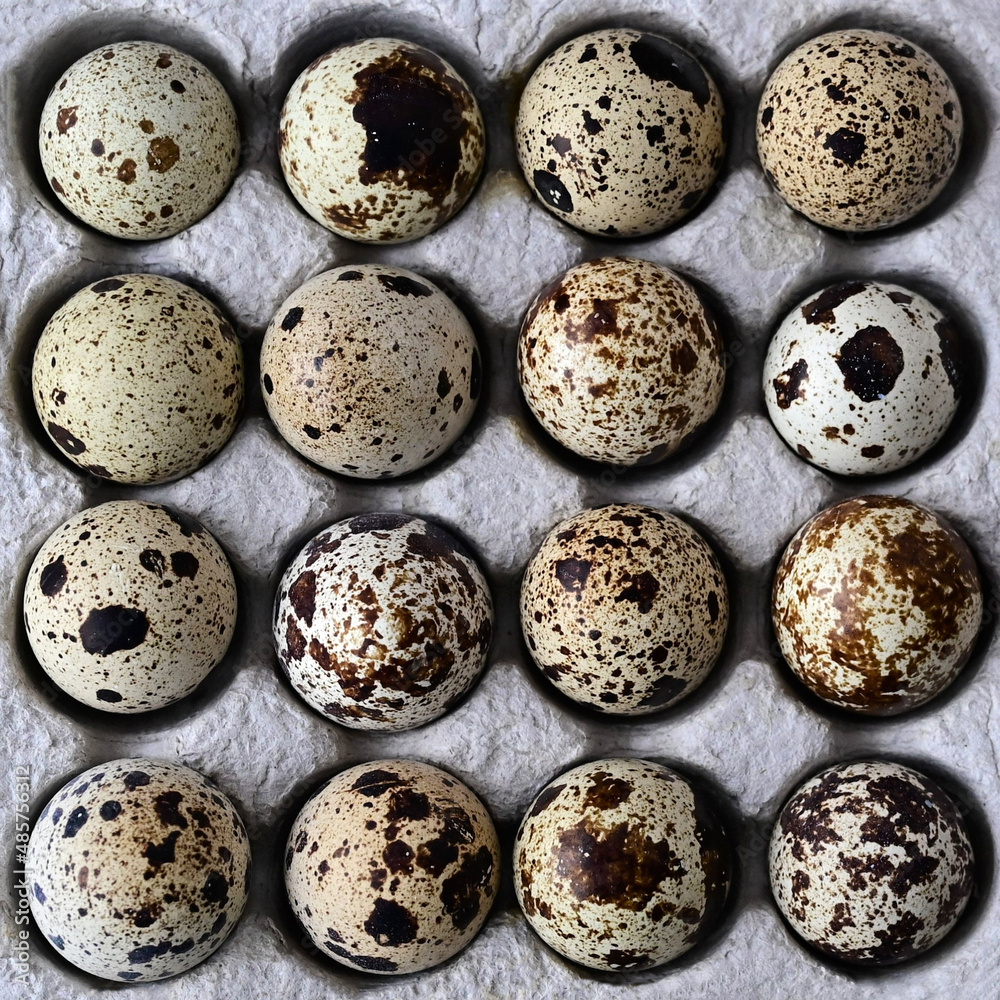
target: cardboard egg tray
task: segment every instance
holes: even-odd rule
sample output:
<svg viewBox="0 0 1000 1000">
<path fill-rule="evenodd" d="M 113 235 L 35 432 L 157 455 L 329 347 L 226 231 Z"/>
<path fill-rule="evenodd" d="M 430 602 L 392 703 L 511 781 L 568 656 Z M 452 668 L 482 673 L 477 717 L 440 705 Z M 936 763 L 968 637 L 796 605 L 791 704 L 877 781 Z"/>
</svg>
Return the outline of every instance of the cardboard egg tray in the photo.
<svg viewBox="0 0 1000 1000">
<path fill-rule="evenodd" d="M 543 997 L 1000 997 L 1000 892 L 994 891 L 1000 812 L 1000 683 L 993 588 L 1000 557 L 1000 400 L 995 388 L 999 353 L 1000 155 L 996 142 L 1000 7 L 995 0 L 895 0 L 847 11 L 835 0 L 762 0 L 757 4 L 703 0 L 627 0 L 614 11 L 594 0 L 405 0 L 385 5 L 355 5 L 336 0 L 261 0 L 246 4 L 193 0 L 39 0 L 0 5 L 0 360 L 4 382 L 0 428 L 0 558 L 3 601 L 0 816 L 9 864 L 0 922 L 0 997 L 97 997 L 130 987 L 152 998 Z M 497 821 L 507 858 L 520 815 L 547 780 L 583 759 L 616 754 L 655 758 L 705 782 L 722 805 L 736 842 L 738 873 L 726 917 L 710 939 L 677 961 L 646 973 L 600 975 L 566 963 L 537 940 L 516 908 L 507 865 L 500 897 L 485 929 L 465 952 L 429 973 L 395 979 L 353 973 L 316 953 L 292 919 L 282 889 L 282 842 L 302 801 L 321 781 L 349 764 L 390 756 L 418 757 L 451 770 L 482 796 Z M 255 865 L 248 911 L 226 944 L 206 962 L 176 979 L 138 987 L 111 986 L 69 967 L 39 935 L 30 936 L 26 974 L 18 963 L 26 902 L 18 874 L 17 833 L 66 779 L 94 763 L 135 754 L 176 759 L 211 775 L 234 800 L 252 836 Z M 277 578 L 296 546 L 324 525 L 353 513 L 388 510 L 430 517 L 458 532 L 479 556 L 496 597 L 497 635 L 482 682 L 451 714 L 421 729 L 391 736 L 346 730 L 310 711 L 281 677 L 271 643 L 268 616 Z M 266 418 L 256 378 L 262 332 L 279 303 L 307 277 L 336 265 L 375 261 L 412 268 L 443 285 L 468 312 L 487 360 L 485 393 L 471 426 L 443 460 L 408 478 L 375 484 L 336 478 L 304 462 L 284 444 Z M 945 695 L 918 711 L 890 720 L 854 719 L 806 698 L 777 655 L 767 610 L 776 558 L 801 521 L 839 498 L 866 492 L 900 493 L 937 509 L 952 521 L 976 551 L 988 587 L 986 624 L 972 661 Z M 33 659 L 19 617 L 25 574 L 44 537 L 77 510 L 120 496 L 161 500 L 198 516 L 226 548 L 238 576 L 242 610 L 230 654 L 191 698 L 147 717 L 110 716 L 83 708 L 52 688 Z M 238 326 L 247 358 L 248 405 L 232 441 L 209 465 L 174 484 L 136 490 L 88 479 L 51 447 L 32 409 L 29 384 L 32 349 L 48 317 L 73 291 L 101 276 L 147 269 L 188 281 L 214 298 Z M 650 239 L 622 242 L 586 237 L 555 220 L 529 193 L 517 169 L 511 132 L 517 96 L 531 69 L 559 40 L 614 22 L 662 31 L 703 59 L 725 93 L 730 151 L 714 194 L 685 225 Z M 531 663 L 520 638 L 516 604 L 520 573 L 553 524 L 584 506 L 613 500 L 642 501 L 683 515 L 710 538 L 726 569 L 734 611 L 719 665 L 697 693 L 672 710 L 631 722 L 596 716 L 559 699 Z M 682 456 L 638 472 L 581 463 L 544 438 L 519 398 L 514 364 L 518 324 L 534 293 L 568 266 L 610 252 L 653 259 L 694 279 L 716 307 L 727 344 L 728 379 L 722 406 L 703 436 Z M 780 803 L 806 776 L 835 761 L 868 754 L 890 756 L 935 776 L 962 803 L 979 863 L 976 894 L 957 928 L 936 950 L 902 967 L 865 971 L 832 964 L 801 946 L 782 922 L 767 889 L 766 844 Z M 488 128 L 487 169 L 468 206 L 445 228 L 415 243 L 387 248 L 350 244 L 313 223 L 293 202 L 277 168 L 276 123 L 285 93 L 302 68 L 337 42 L 381 34 L 404 37 L 439 50 L 467 78 L 480 100 Z M 754 162 L 755 103 L 769 72 L 792 47 L 825 29 L 850 25 L 891 29 L 923 45 L 945 66 L 959 89 L 968 125 L 959 169 L 941 198 L 918 220 L 888 234 L 853 239 L 820 230 L 783 206 Z M 799 459 L 777 437 L 765 416 L 759 377 L 768 338 L 782 315 L 812 290 L 850 276 L 883 278 L 911 286 L 949 310 L 973 346 L 976 384 L 944 441 L 917 466 L 865 482 L 828 476 Z M 174 45 L 204 61 L 224 83 L 238 108 L 243 144 L 239 175 L 222 204 L 198 225 L 161 243 L 124 243 L 84 228 L 60 207 L 40 173 L 36 124 L 48 90 L 70 62 L 105 42 L 139 37 Z"/>
</svg>

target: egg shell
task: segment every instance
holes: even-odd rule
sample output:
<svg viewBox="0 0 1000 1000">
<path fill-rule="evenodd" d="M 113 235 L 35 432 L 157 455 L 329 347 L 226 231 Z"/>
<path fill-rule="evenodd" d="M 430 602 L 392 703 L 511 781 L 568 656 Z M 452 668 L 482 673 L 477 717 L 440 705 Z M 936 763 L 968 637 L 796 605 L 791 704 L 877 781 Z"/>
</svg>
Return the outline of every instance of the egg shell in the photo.
<svg viewBox="0 0 1000 1000">
<path fill-rule="evenodd" d="M 436 525 L 404 514 L 371 513 L 335 523 L 305 545 L 286 570 L 275 599 L 274 639 L 279 661 L 296 692 L 321 713 L 351 728 L 398 732 L 421 725 L 443 715 L 473 686 L 483 669 L 493 632 L 493 611 L 489 588 L 476 562 L 452 534 Z"/>
<path fill-rule="evenodd" d="M 34 559 L 24 588 L 24 620 L 31 647 L 47 675 L 63 690 L 85 705 L 111 712 L 138 713 L 162 707 L 190 694 L 222 659 L 234 634 L 238 598 L 232 570 L 221 547 L 197 520 L 158 504 L 126 500 L 107 503 L 79 512 L 50 535 Z"/>
<path fill-rule="evenodd" d="M 285 858 L 285 882 L 292 909 L 314 944 L 325 954 L 351 968 L 379 974 L 402 974 L 426 970 L 453 956 L 473 939 L 485 921 L 499 889 L 501 864 L 496 830 L 482 802 L 462 783 L 440 769 L 418 761 L 391 759 L 364 763 L 340 772 L 309 799 L 293 822 Z"/>
<path fill-rule="evenodd" d="M 319 58 L 300 75 L 287 95 L 280 120 L 279 157 L 286 181 L 294 197 L 312 218 L 338 235 L 362 242 L 396 243 L 416 239 L 441 227 L 466 203 L 478 180 L 485 158 L 485 131 L 479 108 L 471 89 L 448 62 L 422 46 L 392 38 L 369 38 L 342 45 Z"/>
<path fill-rule="evenodd" d="M 530 924 L 544 942 L 564 956 L 590 968 L 609 971 L 646 969 L 674 960 L 708 935 L 717 923 L 725 905 L 731 881 L 732 852 L 723 829 L 704 794 L 676 772 L 652 761 L 633 759 L 603 759 L 575 767 L 554 780 L 537 796 L 521 822 L 514 844 L 514 885 L 518 902 Z"/>
<path fill-rule="evenodd" d="M 823 34 L 796 48 L 776 69 L 765 86 L 758 109 L 757 142 L 759 158 L 767 176 L 787 203 L 816 223 L 846 232 L 865 232 L 893 226 L 910 219 L 932 202 L 946 185 L 958 161 L 963 131 L 962 108 L 953 84 L 939 64 L 920 47 L 896 35 L 862 29 L 846 29 Z"/>
<path fill-rule="evenodd" d="M 692 285 L 674 272 L 648 261 L 623 257 L 604 257 L 574 266 L 537 295 L 525 317 L 518 342 L 518 374 L 525 399 L 540 424 L 554 439 L 585 459 L 619 465 L 645 465 L 662 461 L 683 447 L 717 410 L 724 386 L 723 344 L 715 320 Z"/>
<path fill-rule="evenodd" d="M 243 402 L 242 348 L 228 320 L 212 302 L 188 285 L 159 275 L 136 273 L 103 278 L 73 295 L 51 318 L 37 343 L 32 368 L 32 387 L 36 410 L 48 436 L 69 459 L 93 475 L 127 484 L 153 484 L 177 479 L 195 470 L 221 449 L 236 428 Z"/>
<path fill-rule="evenodd" d="M 950 931 L 966 907 L 973 889 L 974 860 L 965 825 L 954 801 L 933 781 L 913 769 L 889 761 L 863 760 L 827 768 L 802 785 L 786 803 L 775 825 L 770 844 L 769 861 L 771 888 L 778 906 L 797 934 L 818 950 L 842 960 L 865 965 L 885 965 L 908 959 L 932 947 Z"/>
<path fill-rule="evenodd" d="M 315 276 L 290 295 L 278 309 L 265 334 L 261 351 L 261 381 L 267 412 L 285 440 L 303 456 L 326 469 L 355 478 L 389 478 L 413 471 L 436 459 L 459 438 L 471 418 L 482 388 L 482 361 L 472 328 L 459 308 L 432 281 L 404 269 L 371 264 L 343 266 Z"/>
<path fill-rule="evenodd" d="M 211 211 L 224 195 L 236 173 L 240 148 L 237 120 L 231 100 L 217 78 L 199 61 L 169 46 L 143 41 L 111 43 L 86 55 L 71 66 L 53 88 L 43 109 L 39 131 L 39 148 L 45 176 L 61 202 L 82 221 L 108 235 L 135 240 L 157 239 L 179 233 Z"/>
<path fill-rule="evenodd" d="M 981 581 L 974 556 L 961 536 L 940 515 L 912 501 L 892 496 L 862 496 L 843 501 L 814 516 L 799 529 L 782 556 L 773 585 L 772 618 L 781 651 L 792 670 L 809 689 L 825 701 L 858 713 L 881 715 L 897 714 L 920 706 L 943 691 L 956 678 L 975 645 L 983 613 Z"/>
<path fill-rule="evenodd" d="M 26 873 L 31 911 L 41 933 L 70 963 L 96 976 L 121 983 L 160 980 L 186 971 L 210 956 L 229 936 L 245 907 L 249 884 L 250 848 L 243 822 L 229 799 L 205 776 L 178 763 L 146 758 L 126 758 L 98 764 L 67 783 L 45 806 L 31 833 L 27 851 Z"/>
<path fill-rule="evenodd" d="M 713 186 L 723 160 L 725 148 L 723 100 L 712 78 L 698 60 L 666 37 L 619 27 L 587 33 L 557 48 L 538 66 L 521 95 L 515 128 L 518 158 L 527 182 L 546 208 L 559 218 L 588 233 L 625 237 L 646 235 L 668 227 L 688 214 Z"/>
<path fill-rule="evenodd" d="M 586 706 L 614 715 L 640 715 L 665 709 L 690 694 L 705 680 L 717 659 L 725 638 L 729 615 L 728 589 L 718 561 L 705 540 L 684 521 L 666 512 L 635 504 L 614 504 L 581 512 L 553 527 L 526 568 L 520 598 L 521 625 L 532 657 L 545 676 L 564 694 Z"/>
<path fill-rule="evenodd" d="M 764 365 L 763 386 L 768 413 L 778 432 L 802 457 L 831 472 L 853 475 L 884 473 L 897 470 L 922 456 L 941 438 L 957 411 L 970 352 L 947 317 L 925 298 L 901 286 L 889 283 L 855 280 L 830 286 L 800 303 L 787 315 L 770 343 Z"/>
</svg>

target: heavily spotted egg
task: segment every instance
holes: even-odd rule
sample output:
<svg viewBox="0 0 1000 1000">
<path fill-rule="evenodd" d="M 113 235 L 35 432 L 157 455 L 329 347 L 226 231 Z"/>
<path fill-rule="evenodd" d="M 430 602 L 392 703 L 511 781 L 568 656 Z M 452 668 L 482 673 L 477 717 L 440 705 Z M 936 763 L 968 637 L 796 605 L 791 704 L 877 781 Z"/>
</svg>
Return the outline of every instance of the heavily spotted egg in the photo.
<svg viewBox="0 0 1000 1000">
<path fill-rule="evenodd" d="M 517 900 L 534 931 L 557 952 L 583 965 L 600 970 L 645 969 L 671 961 L 705 938 L 718 922 L 728 896 L 733 862 L 731 845 L 705 794 L 675 771 L 649 760 L 604 758 L 566 771 L 539 793 L 522 820 L 514 844 L 514 884 Z"/>
<path fill-rule="evenodd" d="M 195 519 L 158 504 L 123 499 L 81 511 L 56 530 L 41 547 L 29 571 L 24 594 L 24 620 L 31 647 L 44 670 L 60 688 L 85 705 L 113 712 L 134 713 L 158 709 L 191 693 L 224 656 L 234 633 L 237 608 L 236 582 L 224 552 L 212 536 Z"/>
<path fill-rule="evenodd" d="M 380 974 L 402 974 L 425 970 L 450 958 L 469 943 L 483 925 L 498 892 L 501 866 L 497 836 L 488 812 L 472 790 L 442 770 L 418 761 L 393 759 L 368 762 L 342 771 L 315 793 L 298 814 L 290 832 L 285 860 L 285 883 L 293 911 L 314 944 L 328 956 L 352 968 Z"/>
<path fill-rule="evenodd" d="M 522 92 L 515 128 L 518 158 L 528 184 L 552 214 L 587 232 L 622 237 L 640 236 L 661 230 L 683 218 L 702 200 L 717 178 L 725 150 L 723 101 L 713 80 L 698 60 L 671 41 L 656 34 L 615 27 L 582 35 L 556 49 L 537 68 Z"/>
<path fill-rule="evenodd" d="M 518 344 L 518 374 L 525 398 L 542 427 L 560 443 L 587 459 L 619 465 L 645 465 L 661 461 L 680 449 L 715 412 L 721 399 L 725 378 L 722 341 L 714 319 L 694 287 L 674 272 L 648 261 L 623 257 L 606 257 L 584 262 L 570 269 L 536 296 L 523 322 Z"/>
<path fill-rule="evenodd" d="M 963 118 L 958 95 L 944 70 L 927 52 L 905 39 L 879 31 L 848 29 L 823 34 L 798 47 L 778 66 L 765 86 L 758 109 L 757 142 L 759 158 L 767 176 L 790 206 L 819 224 L 854 233 L 875 230 L 905 222 L 931 203 L 947 183 L 957 163 L 962 140 Z"/>
<path fill-rule="evenodd" d="M 169 46 L 143 41 L 109 43 L 72 64 L 53 89 L 44 107 L 40 127 L 40 152 L 45 175 L 57 196 L 75 216 L 104 233 L 127 239 L 154 239 L 178 233 L 203 217 L 221 200 L 236 172 L 240 146 L 236 115 L 229 96 L 214 75 L 201 62 Z"/>
<path fill-rule="evenodd" d="M 343 266 L 317 275 L 286 298 L 266 331 L 261 352 L 261 382 L 268 413 L 285 440 L 302 455 L 326 469 L 356 478 L 387 478 L 413 471 L 436 459 L 459 438 L 474 412 L 482 384 L 482 363 L 475 336 L 463 313 L 445 293 L 426 278 L 403 269 L 373 264 Z"/>
<path fill-rule="evenodd" d="M 855 280 L 833 285 L 799 304 L 788 314 L 771 341 L 764 364 L 764 396 L 770 418 L 785 441 L 803 457 L 830 472 L 853 475 L 893 472 L 926 453 L 942 436 L 958 409 L 968 351 L 947 317 L 924 297 L 896 284 Z"/>
<path fill-rule="evenodd" d="M 279 149 L 282 169 L 292 194 L 311 217 L 340 236 L 365 242 L 395 243 L 416 239 L 442 226 L 463 206 L 477 182 L 485 157 L 485 131 L 478 105 L 468 85 L 444 59 L 422 46 L 392 38 L 367 38 L 338 47 L 318 59 L 301 74 L 287 96 L 280 120 Z"/>
<path fill-rule="evenodd" d="M 774 827 L 769 852 L 770 882 L 777 905 L 794 930 L 809 944 L 835 958 L 866 965 L 885 965 L 908 959 L 934 946 L 950 931 L 967 905 L 973 889 L 974 857 L 963 820 L 955 802 L 933 781 L 913 769 L 889 761 L 865 760 L 841 764 L 821 772 L 802 785 L 786 803 Z"/>
<path fill-rule="evenodd" d="M 36 347 L 31 375 L 35 407 L 48 436 L 71 461 L 98 477 L 129 484 L 153 484 L 177 479 L 195 470 L 221 449 L 236 428 L 243 401 L 242 348 L 230 323 L 210 300 L 186 284 L 153 273 L 132 273 L 105 278 L 77 292 L 49 320 Z"/>
<path fill-rule="evenodd" d="M 403 514 L 373 513 L 338 522 L 309 541 L 288 567 L 279 587 L 274 610 L 274 638 L 279 660 L 296 691 L 314 708 L 348 727 L 396 732 L 421 725 L 444 714 L 473 686 L 484 666 L 493 631 L 493 607 L 488 586 L 474 559 L 451 533 L 432 523 Z"/>
<path fill-rule="evenodd" d="M 93 767 L 74 778 L 52 797 L 33 826 L 27 850 L 26 871 L 31 911 L 41 933 L 72 964 L 96 976 L 121 983 L 160 980 L 192 968 L 213 953 L 231 933 L 244 909 L 249 889 L 250 848 L 243 822 L 229 799 L 204 775 L 175 762 L 145 758 L 118 759 Z"/>
<path fill-rule="evenodd" d="M 696 689 L 708 676 L 723 646 L 729 617 L 728 590 L 718 560 L 704 539 L 689 525 L 669 513 L 634 504 L 613 504 L 579 513 L 552 528 L 526 569 L 521 589 L 520 610 L 523 633 L 535 663 L 559 690 L 581 704 L 615 715 L 643 715 L 673 705 Z"/>
<path fill-rule="evenodd" d="M 972 652 L 983 617 L 983 595 L 976 561 L 966 542 L 939 514 L 909 500 L 888 496 L 861 496 L 838 503 L 807 520 L 790 542 L 777 569 L 772 596 L 772 617 L 781 652 L 794 672 L 812 692 L 827 702 L 859 713 L 881 715 L 898 714 L 923 704 L 951 685 Z"/>
</svg>

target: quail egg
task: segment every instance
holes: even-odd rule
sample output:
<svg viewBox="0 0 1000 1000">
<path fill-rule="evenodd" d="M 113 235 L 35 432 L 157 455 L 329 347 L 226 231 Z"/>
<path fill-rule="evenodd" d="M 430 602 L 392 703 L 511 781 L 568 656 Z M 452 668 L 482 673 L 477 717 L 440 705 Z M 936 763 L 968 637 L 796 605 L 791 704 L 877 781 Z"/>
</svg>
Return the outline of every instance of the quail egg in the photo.
<svg viewBox="0 0 1000 1000">
<path fill-rule="evenodd" d="M 261 382 L 268 413 L 284 439 L 304 457 L 331 471 L 356 478 L 387 478 L 415 471 L 437 458 L 459 438 L 472 416 L 482 387 L 482 364 L 475 336 L 464 315 L 445 293 L 427 279 L 406 270 L 378 265 L 343 266 L 317 275 L 294 292 L 281 305 L 266 331 L 261 352 Z"/>
<path fill-rule="evenodd" d="M 279 148 L 282 170 L 292 194 L 311 217 L 340 236 L 364 242 L 396 243 L 416 239 L 442 226 L 464 205 L 476 184 L 485 158 L 485 130 L 478 105 L 468 85 L 444 59 L 422 46 L 392 38 L 367 38 L 337 47 L 312 63 L 294 83 L 285 101 L 280 121 Z"/>
<path fill-rule="evenodd" d="M 403 974 L 425 970 L 447 960 L 468 944 L 481 928 L 496 897 L 500 880 L 499 844 L 492 821 L 480 799 L 462 783 L 440 769 L 418 761 L 393 759 L 364 763 L 340 772 L 311 797 L 293 822 L 285 858 L 285 883 L 293 911 L 316 947 L 335 960 L 354 969 L 383 974 Z"/>
<path fill-rule="evenodd" d="M 652 262 L 624 257 L 605 257 L 574 266 L 536 296 L 524 320 L 518 343 L 518 370 L 521 387 L 529 407 L 547 433 L 575 453 L 590 460 L 628 466 L 658 463 L 681 448 L 715 412 L 721 399 L 725 377 L 722 342 L 714 319 L 693 286 L 675 273 Z"/>
<path fill-rule="evenodd" d="M 227 939 L 245 907 L 249 884 L 250 848 L 243 822 L 229 799 L 205 776 L 176 762 L 131 757 L 96 765 L 67 783 L 45 806 L 30 835 L 25 866 L 31 912 L 42 934 L 72 965 L 101 978 L 119 982 L 154 981 L 177 975 L 202 962 Z"/>
<path fill-rule="evenodd" d="M 706 796 L 675 771 L 652 761 L 633 759 L 604 759 L 581 765 L 563 773 L 538 794 L 522 821 L 514 843 L 514 884 L 517 901 L 535 932 L 558 953 L 590 968 L 611 971 L 645 969 L 671 961 L 705 938 L 718 923 L 729 892 L 733 859 L 727 837 Z"/>
<path fill-rule="evenodd" d="M 788 314 L 770 343 L 764 366 L 764 396 L 770 418 L 785 441 L 806 459 L 831 472 L 852 475 L 887 473 L 909 464 L 929 450 L 944 433 L 958 409 L 968 354 L 962 340 L 944 314 L 919 294 L 895 284 L 857 280 L 833 285 L 804 301 Z"/>
<path fill-rule="evenodd" d="M 973 888 L 974 857 L 965 826 L 956 804 L 935 782 L 911 768 L 879 759 L 838 764 L 821 772 L 802 785 L 786 803 L 774 827 L 769 850 L 770 883 L 777 905 L 796 933 L 815 948 L 836 958 L 865 965 L 886 965 L 908 959 L 932 947 L 950 931 L 967 905 Z"/>
<path fill-rule="evenodd" d="M 243 401 L 242 349 L 231 325 L 215 305 L 193 288 L 159 274 L 118 274 L 81 289 L 52 316 L 39 339 L 33 359 L 32 384 L 36 409 L 48 436 L 69 459 L 94 475 L 126 484 L 152 484 L 178 479 L 199 467 L 221 449 L 235 429 Z"/>
<path fill-rule="evenodd" d="M 864 496 L 843 501 L 814 516 L 799 529 L 782 556 L 773 585 L 772 616 L 781 651 L 792 670 L 809 689 L 824 701 L 861 714 L 888 715 L 909 711 L 933 698 L 954 681 L 975 645 L 983 614 L 983 595 L 975 558 L 961 536 L 939 514 L 908 500 L 890 496 Z"/>
<path fill-rule="evenodd" d="M 778 66 L 765 86 L 758 109 L 757 140 L 759 158 L 767 176 L 787 203 L 816 223 L 847 232 L 866 232 L 896 225 L 910 219 L 932 202 L 945 186 L 956 166 L 962 141 L 963 117 L 958 95 L 944 70 L 927 52 L 903 38 L 880 31 L 849 29 L 825 33 L 798 47 Z"/>
<path fill-rule="evenodd" d="M 483 670 L 492 635 L 493 615 L 490 591 L 475 561 L 452 534 L 434 524 L 403 514 L 373 513 L 341 521 L 315 536 L 296 556 L 282 578 L 274 607 L 274 638 L 280 664 L 297 692 L 314 708 L 350 728 L 395 731 L 422 725 L 446 713 L 473 685 Z"/>
<path fill-rule="evenodd" d="M 527 567 L 521 588 L 520 611 L 523 632 L 534 662 L 561 692 L 582 704 L 613 715 L 643 715 L 673 705 L 696 689 L 705 679 L 719 656 L 726 634 L 729 615 L 728 590 L 718 560 L 704 539 L 684 521 L 666 512 L 634 504 L 613 504 L 580 512 L 552 529 Z"/>
<path fill-rule="evenodd" d="M 110 502 L 79 512 L 54 532 L 38 552 L 28 574 L 24 596 L 24 618 L 30 645 L 44 670 L 60 688 L 85 705 L 117 713 L 144 712 L 165 706 L 191 693 L 224 656 L 234 633 L 237 605 L 235 581 L 225 554 L 212 536 L 195 519 L 158 504 L 127 500 Z"/>
<path fill-rule="evenodd" d="M 230 98 L 215 76 L 201 62 L 169 46 L 143 41 L 116 42 L 95 50 L 73 64 L 54 86 L 43 109 L 39 134 L 40 154 L 46 178 L 61 202 L 79 219 L 106 234 L 133 240 L 156 239 L 178 233 L 203 217 L 222 199 L 236 172 L 240 146 L 236 115 Z"/>
<path fill-rule="evenodd" d="M 515 127 L 518 158 L 527 182 L 546 208 L 559 218 L 588 233 L 632 238 L 664 229 L 683 218 L 704 198 L 718 175 L 725 149 L 723 100 L 712 78 L 697 59 L 668 39 L 655 34 L 616 27 L 585 34 L 557 48 L 537 68 L 522 92 Z"/>
</svg>

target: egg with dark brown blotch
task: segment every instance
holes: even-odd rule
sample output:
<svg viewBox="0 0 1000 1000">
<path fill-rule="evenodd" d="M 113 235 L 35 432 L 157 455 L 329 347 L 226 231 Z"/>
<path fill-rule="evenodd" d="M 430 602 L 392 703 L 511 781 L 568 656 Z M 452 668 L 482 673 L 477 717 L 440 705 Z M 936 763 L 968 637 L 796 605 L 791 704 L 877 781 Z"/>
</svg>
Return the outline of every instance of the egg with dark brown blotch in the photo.
<svg viewBox="0 0 1000 1000">
<path fill-rule="evenodd" d="M 526 568 L 521 590 L 520 607 L 522 630 L 533 660 L 557 689 L 579 703 L 612 715 L 644 715 L 675 704 L 695 690 L 708 676 L 722 649 L 729 620 L 728 590 L 719 562 L 701 535 L 681 519 L 666 512 L 635 504 L 614 504 L 581 512 L 553 527 Z"/>
<path fill-rule="evenodd" d="M 337 47 L 312 63 L 296 80 L 286 98 L 280 119 L 279 154 L 284 177 L 294 197 L 311 217 L 340 236 L 363 242 L 396 243 L 415 239 L 436 230 L 460 210 L 474 189 L 485 159 L 485 131 L 478 104 L 468 85 L 448 62 L 425 47 L 394 38 L 366 38 Z"/>
<path fill-rule="evenodd" d="M 533 929 L 555 951 L 587 967 L 607 971 L 643 970 L 674 960 L 705 938 L 717 925 L 728 897 L 733 863 L 732 848 L 706 794 L 676 772 L 652 761 L 633 759 L 603 759 L 575 767 L 552 781 L 535 799 L 522 821 L 514 843 L 514 886 L 518 902 Z"/>
<path fill-rule="evenodd" d="M 456 704 L 476 682 L 485 665 L 493 631 L 493 610 L 489 588 L 474 558 L 451 533 L 433 523 L 403 514 L 369 513 L 338 522 L 309 541 L 290 564 L 281 581 L 275 602 L 273 634 L 279 660 L 295 691 L 316 710 L 350 728 L 389 731 L 407 730 L 436 719 Z"/>
<path fill-rule="evenodd" d="M 975 559 L 964 539 L 939 514 L 909 500 L 890 496 L 861 496 L 844 501 L 817 514 L 799 529 L 782 556 L 772 588 L 772 619 L 781 651 L 796 676 L 817 696 L 831 704 L 862 714 L 891 715 L 914 709 L 938 695 L 955 680 L 974 648 L 983 615 L 982 586 Z"/>
<path fill-rule="evenodd" d="M 640 236 L 659 231 L 679 221 L 697 206 L 715 183 L 725 153 L 724 114 L 721 96 L 712 77 L 697 59 L 674 42 L 659 35 L 626 28 L 608 28 L 582 35 L 553 50 L 532 74 L 521 95 L 515 127 L 518 158 L 527 183 L 549 211 L 584 232 L 620 237 Z"/>
<path fill-rule="evenodd" d="M 604 257 L 582 263 L 570 269 L 537 295 L 524 318 L 518 344 L 518 373 L 522 391 L 530 409 L 546 432 L 571 451 L 589 460 L 627 466 L 654 464 L 682 449 L 715 412 L 721 400 L 725 378 L 722 341 L 714 318 L 694 287 L 680 275 L 649 261 L 623 257 Z"/>
<path fill-rule="evenodd" d="M 949 933 L 968 904 L 974 885 L 974 857 L 964 822 L 955 801 L 928 777 L 912 769 L 890 761 L 862 760 L 829 767 L 803 784 L 786 803 L 774 827 L 769 850 L 770 883 L 777 905 L 796 933 L 816 949 L 835 958 L 863 965 L 888 965 L 909 959 L 933 947 Z"/>
<path fill-rule="evenodd" d="M 163 707 L 191 693 L 223 658 L 235 631 L 238 595 L 232 570 L 222 548 L 196 519 L 167 507 L 143 501 L 112 501 L 80 512 L 57 529 L 43 544 L 29 570 L 24 593 L 24 619 L 30 645 L 44 670 L 60 688 L 87 706 L 117 713 L 139 713 Z"/>
<path fill-rule="evenodd" d="M 803 457 L 830 472 L 851 475 L 886 473 L 904 467 L 924 454 L 943 436 L 958 408 L 971 352 L 946 316 L 926 298 L 897 284 L 855 280 L 831 285 L 800 303 L 787 315 L 771 341 L 764 364 L 763 389 L 769 416 L 784 440 Z"/>
<path fill-rule="evenodd" d="M 403 974 L 424 971 L 452 957 L 472 940 L 485 922 L 499 890 L 501 864 L 496 830 L 482 802 L 467 786 L 442 770 L 417 760 L 375 760 L 343 770 L 315 793 L 302 808 L 291 827 L 285 857 L 285 883 L 292 910 L 314 945 L 329 957 L 354 969 L 381 974 Z"/>
<path fill-rule="evenodd" d="M 482 363 L 474 332 L 459 307 L 429 279 L 403 269 L 373 264 L 342 266 L 315 276 L 291 294 L 279 307 L 264 336 L 260 361 L 262 390 L 268 414 L 283 437 L 300 454 L 324 468 L 353 478 L 389 478 L 409 473 L 435 460 L 457 441 L 473 415 L 482 389 Z"/>
<path fill-rule="evenodd" d="M 864 29 L 845 29 L 820 35 L 793 50 L 774 71 L 765 87 L 758 107 L 757 146 L 762 167 L 784 201 L 816 223 L 847 232 L 866 232 L 894 226 L 915 216 L 938 196 L 954 171 L 962 144 L 963 114 L 955 87 L 938 62 L 920 47 L 894 34 Z"/>
<path fill-rule="evenodd" d="M 30 909 L 40 932 L 64 959 L 88 973 L 118 983 L 161 980 L 193 968 L 219 948 L 233 930 L 245 906 L 249 890 L 250 846 L 243 822 L 229 799 L 206 776 L 176 762 L 130 757 L 96 765 L 68 782 L 46 805 L 31 831 L 26 864 Z"/>
</svg>

